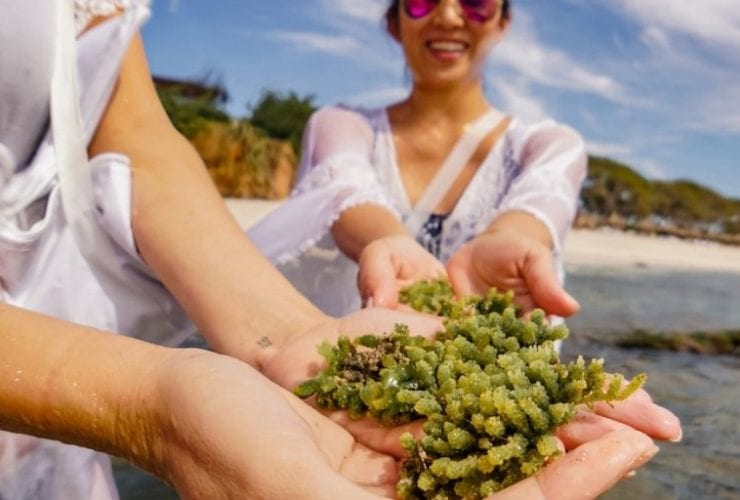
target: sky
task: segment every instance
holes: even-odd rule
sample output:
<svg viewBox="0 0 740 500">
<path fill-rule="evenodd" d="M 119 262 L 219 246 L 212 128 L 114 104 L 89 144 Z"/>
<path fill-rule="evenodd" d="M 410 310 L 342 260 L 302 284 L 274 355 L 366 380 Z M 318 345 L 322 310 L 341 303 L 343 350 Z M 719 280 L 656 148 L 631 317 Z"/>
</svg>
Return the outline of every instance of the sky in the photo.
<svg viewBox="0 0 740 500">
<path fill-rule="evenodd" d="M 496 107 L 527 122 L 551 118 L 574 127 L 584 137 L 590 153 L 625 163 L 651 179 L 696 181 L 726 196 L 740 198 L 740 0 L 512 0 L 513 22 L 505 40 L 492 50 L 485 71 L 486 95 Z M 265 89 L 313 97 L 316 106 L 340 103 L 372 107 L 390 104 L 406 96 L 410 83 L 400 48 L 385 31 L 381 19 L 388 0 L 153 0 L 153 15 L 142 31 L 153 75 L 198 80 L 208 75 L 223 82 L 231 97 L 226 109 L 234 116 L 246 116 Z"/>
</svg>

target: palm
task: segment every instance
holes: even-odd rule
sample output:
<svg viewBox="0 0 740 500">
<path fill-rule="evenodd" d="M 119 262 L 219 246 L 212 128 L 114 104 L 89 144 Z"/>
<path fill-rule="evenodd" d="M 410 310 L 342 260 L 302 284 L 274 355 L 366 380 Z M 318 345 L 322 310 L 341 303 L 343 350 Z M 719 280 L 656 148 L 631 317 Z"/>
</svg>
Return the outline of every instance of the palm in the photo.
<svg viewBox="0 0 740 500">
<path fill-rule="evenodd" d="M 359 269 L 358 280 L 358 287 L 363 299 L 372 298 L 375 306 L 394 308 L 398 305 L 398 294 L 401 289 L 419 280 L 436 278 L 445 276 L 446 272 L 440 261 L 428 252 L 412 238 L 408 236 L 389 236 L 374 241 L 365 247 L 358 260 Z"/>
<path fill-rule="evenodd" d="M 291 390 L 307 379 L 316 375 L 325 365 L 325 360 L 317 353 L 317 346 L 324 342 L 335 343 L 340 335 L 347 335 L 353 337 L 369 333 L 383 333 L 392 330 L 395 324 L 402 323 L 407 324 L 413 334 L 430 336 L 441 329 L 441 319 L 415 313 L 407 313 L 377 308 L 371 308 L 362 310 L 339 319 L 330 319 L 307 332 L 303 332 L 293 336 L 268 360 L 262 364 L 262 372 L 268 377 L 281 386 Z M 402 433 L 408 430 L 416 431 L 418 426 L 405 426 L 394 428 L 384 428 L 372 419 L 351 420 L 345 412 L 332 412 L 327 415 L 346 428 L 361 442 L 372 448 L 397 455 L 401 453 L 399 438 Z"/>
<path fill-rule="evenodd" d="M 562 288 L 556 275 L 551 250 L 536 240 L 523 237 L 509 230 L 493 233 L 485 233 L 475 238 L 458 250 L 447 263 L 447 270 L 455 292 L 459 295 L 486 292 L 491 286 L 503 291 L 512 290 L 515 295 L 515 302 L 528 311 L 539 307 L 549 314 L 569 316 L 578 310 L 578 304 Z"/>
<path fill-rule="evenodd" d="M 183 498 L 327 498 L 331 496 L 342 498 L 376 498 L 357 486 L 386 495 L 392 491 L 396 480 L 395 462 L 391 457 L 371 451 L 356 442 L 351 435 L 294 397 L 263 378 L 247 365 L 232 359 L 207 353 L 192 356 L 185 362 L 171 367 L 161 394 L 168 409 L 176 408 L 176 419 L 169 410 L 161 420 L 165 423 L 157 434 L 168 440 L 164 462 L 168 477 Z M 285 481 L 276 481 L 275 476 L 285 476 Z"/>
<path fill-rule="evenodd" d="M 528 309 L 534 308 L 534 302 L 525 277 L 523 270 L 527 260 L 527 249 L 515 242 L 490 238 L 485 239 L 476 239 L 465 245 L 451 258 L 447 266 L 454 286 L 464 289 L 464 294 L 471 293 L 484 293 L 489 289 L 494 287 L 500 290 L 514 290 L 516 302 Z"/>
</svg>

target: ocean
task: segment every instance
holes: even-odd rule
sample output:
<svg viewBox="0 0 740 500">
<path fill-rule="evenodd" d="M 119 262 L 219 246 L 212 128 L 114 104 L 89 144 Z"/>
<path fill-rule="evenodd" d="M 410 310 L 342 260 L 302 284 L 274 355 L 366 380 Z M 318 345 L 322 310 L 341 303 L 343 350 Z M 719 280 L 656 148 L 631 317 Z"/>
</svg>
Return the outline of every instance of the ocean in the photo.
<svg viewBox="0 0 740 500">
<path fill-rule="evenodd" d="M 622 481 L 602 498 L 609 500 L 649 498 L 653 500 L 740 499 L 740 356 L 716 356 L 637 349 L 625 349 L 614 346 L 615 339 L 637 328 L 670 331 L 740 329 L 740 273 L 663 271 L 643 266 L 630 268 L 568 267 L 567 288 L 580 301 L 582 308 L 578 315 L 567 321 L 572 336 L 564 343 L 563 358 L 567 360 L 582 354 L 585 358 L 604 357 L 607 371 L 617 371 L 629 376 L 642 372 L 648 373 L 647 388 L 655 401 L 669 408 L 681 418 L 684 434 L 682 443 L 661 443 L 658 455 L 633 478 Z M 123 463 L 116 463 L 115 472 L 122 500 L 157 500 L 176 499 L 178 495 L 157 480 Z"/>
</svg>

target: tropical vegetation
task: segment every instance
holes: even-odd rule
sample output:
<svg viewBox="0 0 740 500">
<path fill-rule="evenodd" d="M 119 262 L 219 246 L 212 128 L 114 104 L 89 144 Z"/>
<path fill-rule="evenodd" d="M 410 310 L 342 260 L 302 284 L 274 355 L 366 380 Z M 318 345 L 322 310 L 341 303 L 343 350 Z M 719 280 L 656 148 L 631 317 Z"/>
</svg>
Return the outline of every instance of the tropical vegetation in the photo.
<svg viewBox="0 0 740 500">
<path fill-rule="evenodd" d="M 160 79 L 156 81 L 161 100 L 174 125 L 191 141 L 203 158 L 215 183 L 224 196 L 276 199 L 289 195 L 300 153 L 301 138 L 308 118 L 315 109 L 313 96 L 300 96 L 293 92 L 287 94 L 266 89 L 245 117 L 233 118 L 223 110 L 229 96 L 220 84 L 205 82 L 182 82 Z M 693 181 L 683 180 L 666 181 L 648 179 L 629 166 L 605 157 L 593 156 L 589 158 L 588 175 L 581 194 L 581 205 L 576 224 L 582 227 L 611 227 L 691 238 L 706 238 L 728 243 L 740 244 L 740 200 L 727 198 Z"/>
</svg>

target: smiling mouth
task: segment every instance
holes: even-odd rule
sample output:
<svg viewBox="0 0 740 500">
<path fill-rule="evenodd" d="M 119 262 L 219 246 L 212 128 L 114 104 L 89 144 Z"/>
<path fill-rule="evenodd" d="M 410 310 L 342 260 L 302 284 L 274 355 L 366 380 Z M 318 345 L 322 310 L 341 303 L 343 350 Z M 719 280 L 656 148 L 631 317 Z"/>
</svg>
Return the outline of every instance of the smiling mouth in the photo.
<svg viewBox="0 0 740 500">
<path fill-rule="evenodd" d="M 450 53 L 461 53 L 465 52 L 468 48 L 468 44 L 463 42 L 447 40 L 442 41 L 430 41 L 425 44 L 431 50 L 435 52 Z"/>
</svg>

